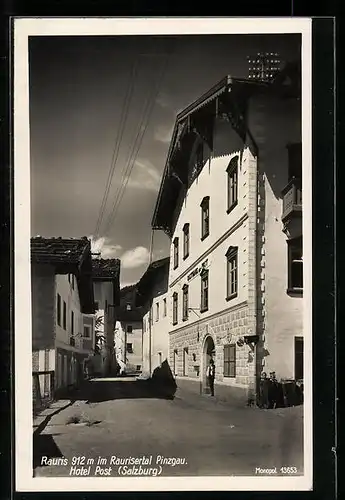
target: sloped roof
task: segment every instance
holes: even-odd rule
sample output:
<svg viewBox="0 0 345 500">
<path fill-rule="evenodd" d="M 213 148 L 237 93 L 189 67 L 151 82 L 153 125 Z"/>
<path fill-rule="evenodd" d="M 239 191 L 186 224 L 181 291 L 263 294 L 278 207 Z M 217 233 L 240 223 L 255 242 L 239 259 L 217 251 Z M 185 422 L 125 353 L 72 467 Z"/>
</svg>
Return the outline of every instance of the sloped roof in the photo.
<svg viewBox="0 0 345 500">
<path fill-rule="evenodd" d="M 100 259 L 96 258 L 92 260 L 92 274 L 94 279 L 119 279 L 120 273 L 120 259 Z"/>
<path fill-rule="evenodd" d="M 45 263 L 56 264 L 60 263 L 73 264 L 80 264 L 90 248 L 90 242 L 86 236 L 79 239 L 57 237 L 59 238 L 46 238 L 38 236 L 31 238 L 31 261 L 39 263 Z"/>
<path fill-rule="evenodd" d="M 168 273 L 169 267 L 170 259 L 171 258 L 168 257 L 155 261 L 150 264 L 145 272 L 137 284 L 137 288 L 136 303 L 138 306 L 142 306 L 150 292 L 153 282 L 154 284 L 155 277 L 160 271 L 164 271 L 164 267 Z"/>
<path fill-rule="evenodd" d="M 81 308 L 81 312 L 87 314 L 94 314 L 94 299 L 92 277 L 91 246 L 90 240 L 86 237 L 78 238 L 46 238 L 38 236 L 31 238 L 31 263 L 39 265 L 46 265 L 48 264 L 52 266 L 55 274 L 66 274 L 71 273 L 75 274 L 77 281 Z"/>
<path fill-rule="evenodd" d="M 159 191 L 151 223 L 152 229 L 163 229 L 170 237 L 172 233 L 172 216 L 183 185 L 186 181 L 186 165 L 188 165 L 188 152 L 190 148 L 190 143 L 186 142 L 187 156 L 184 160 L 180 158 L 174 163 L 175 152 L 183 150 L 184 137 L 190 136 L 199 126 L 199 136 L 203 128 L 212 122 L 214 116 L 219 113 L 230 111 L 231 120 L 234 127 L 243 138 L 248 131 L 246 120 L 244 115 L 245 103 L 250 96 L 257 92 L 276 92 L 284 96 L 284 82 L 287 76 L 291 76 L 295 85 L 288 86 L 290 94 L 294 97 L 296 93 L 293 89 L 297 86 L 299 75 L 299 63 L 292 62 L 287 64 L 272 82 L 264 82 L 257 80 L 234 78 L 228 75 L 183 110 L 177 115 Z M 185 180 L 180 181 L 184 175 Z"/>
</svg>

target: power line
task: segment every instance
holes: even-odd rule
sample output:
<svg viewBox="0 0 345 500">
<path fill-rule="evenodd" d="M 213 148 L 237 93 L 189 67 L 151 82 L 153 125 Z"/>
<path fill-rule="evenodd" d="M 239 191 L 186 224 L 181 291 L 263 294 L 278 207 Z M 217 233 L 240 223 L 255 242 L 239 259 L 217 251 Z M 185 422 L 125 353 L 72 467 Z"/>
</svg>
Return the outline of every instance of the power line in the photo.
<svg viewBox="0 0 345 500">
<path fill-rule="evenodd" d="M 127 185 L 141 146 L 155 103 L 155 101 L 159 93 L 161 84 L 168 65 L 168 62 L 172 52 L 169 52 L 167 56 L 164 64 L 157 84 L 154 88 L 150 98 L 146 102 L 142 118 L 135 141 L 126 166 L 123 179 L 123 184 L 121 185 L 114 202 L 110 216 L 108 218 L 105 233 L 107 233 L 114 221 L 126 189 Z"/>
<path fill-rule="evenodd" d="M 128 116 L 128 111 L 133 91 L 135 76 L 138 62 L 137 60 L 133 63 L 130 75 L 126 93 L 121 112 L 120 121 L 119 127 L 112 155 L 112 158 L 104 193 L 95 229 L 94 234 L 94 238 L 96 239 L 99 233 L 100 228 L 102 223 L 105 210 L 108 199 L 109 193 L 111 186 L 114 173 L 116 166 L 119 153 L 120 146 Z"/>
</svg>

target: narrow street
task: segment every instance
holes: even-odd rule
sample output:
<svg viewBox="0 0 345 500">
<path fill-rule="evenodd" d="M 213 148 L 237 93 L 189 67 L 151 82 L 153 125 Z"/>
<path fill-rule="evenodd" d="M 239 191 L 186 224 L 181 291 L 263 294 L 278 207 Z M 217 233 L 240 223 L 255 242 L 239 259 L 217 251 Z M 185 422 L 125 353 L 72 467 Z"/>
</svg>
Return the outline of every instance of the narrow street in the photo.
<svg viewBox="0 0 345 500">
<path fill-rule="evenodd" d="M 295 467 L 298 475 L 303 473 L 303 406 L 271 410 L 262 410 L 254 408 L 234 408 L 208 396 L 193 395 L 178 390 L 173 398 L 155 394 L 147 383 L 130 378 L 116 379 L 98 379 L 88 382 L 68 399 L 60 399 L 34 419 L 34 476 L 41 476 L 105 475 L 116 476 L 120 474 L 119 467 L 125 463 L 118 460 L 145 457 L 141 462 L 141 468 L 155 470 L 161 465 L 159 474 L 167 476 L 180 475 L 255 475 L 256 468 L 267 469 L 276 469 L 274 474 L 281 475 L 280 467 Z M 134 469 L 139 467 L 138 462 L 128 462 L 128 474 L 136 474 Z"/>
</svg>

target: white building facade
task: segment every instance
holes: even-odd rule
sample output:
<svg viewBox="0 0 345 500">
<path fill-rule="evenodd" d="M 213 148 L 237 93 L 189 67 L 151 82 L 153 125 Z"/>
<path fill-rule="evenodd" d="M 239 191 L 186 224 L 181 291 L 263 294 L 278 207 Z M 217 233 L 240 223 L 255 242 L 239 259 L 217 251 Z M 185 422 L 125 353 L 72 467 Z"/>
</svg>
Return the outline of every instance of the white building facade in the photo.
<svg viewBox="0 0 345 500">
<path fill-rule="evenodd" d="M 262 371 L 275 371 L 278 378 L 303 378 L 303 303 L 301 199 L 301 162 L 299 153 L 301 140 L 301 117 L 297 72 L 293 73 L 288 86 L 284 87 L 284 79 L 266 85 L 227 78 L 179 114 L 177 120 L 153 220 L 153 229 L 163 229 L 171 239 L 168 303 L 169 317 L 169 363 L 179 386 L 207 393 L 206 368 L 211 356 L 215 362 L 216 372 L 215 383 L 217 396 L 241 404 L 254 401 L 257 393 L 257 382 Z"/>
<path fill-rule="evenodd" d="M 143 361 L 143 373 L 150 376 L 165 363 L 169 361 L 169 331 L 170 325 L 168 309 L 169 296 L 168 291 L 169 261 L 169 257 L 152 263 L 148 268 L 137 285 L 137 303 L 143 307 L 144 313 L 142 323 Z"/>
</svg>

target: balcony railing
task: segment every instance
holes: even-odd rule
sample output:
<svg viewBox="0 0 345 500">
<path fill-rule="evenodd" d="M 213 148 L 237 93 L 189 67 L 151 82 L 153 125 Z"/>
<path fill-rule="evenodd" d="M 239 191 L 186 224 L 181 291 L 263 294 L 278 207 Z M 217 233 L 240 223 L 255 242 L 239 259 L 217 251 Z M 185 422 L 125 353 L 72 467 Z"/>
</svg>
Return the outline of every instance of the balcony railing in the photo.
<svg viewBox="0 0 345 500">
<path fill-rule="evenodd" d="M 282 192 L 283 199 L 283 203 L 282 220 L 284 221 L 293 215 L 302 213 L 302 184 L 300 179 L 292 178 Z"/>
</svg>

